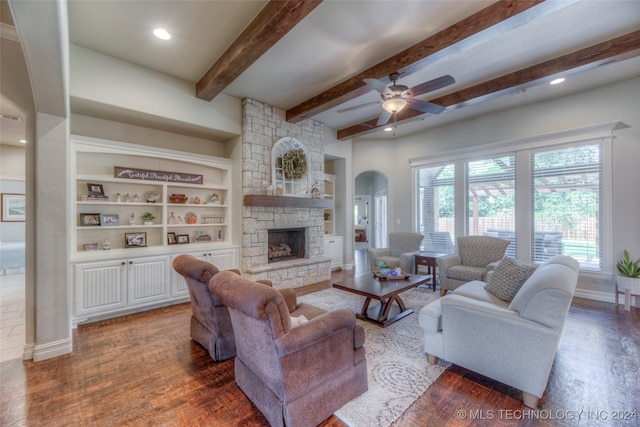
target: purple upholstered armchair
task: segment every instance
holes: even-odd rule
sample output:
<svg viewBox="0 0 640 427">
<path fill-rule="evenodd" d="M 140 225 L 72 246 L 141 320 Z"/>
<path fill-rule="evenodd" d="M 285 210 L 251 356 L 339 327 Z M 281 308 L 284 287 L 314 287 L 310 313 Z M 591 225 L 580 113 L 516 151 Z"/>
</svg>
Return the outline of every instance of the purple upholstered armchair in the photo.
<svg viewBox="0 0 640 427">
<path fill-rule="evenodd" d="M 271 426 L 316 426 L 342 406 L 368 389 L 363 327 L 355 323 L 355 315 L 350 309 L 339 309 L 325 313 L 297 326 L 293 326 L 285 299 L 277 290 L 242 278 L 230 272 L 219 272 L 210 282 L 210 289 L 223 304 L 228 308 L 234 331 L 237 353 L 235 361 L 235 379 L 239 387 L 267 418 Z"/>
<path fill-rule="evenodd" d="M 173 262 L 173 269 L 184 277 L 190 294 L 192 309 L 192 316 L 190 322 L 190 333 L 193 340 L 207 349 L 212 359 L 216 361 L 226 360 L 236 356 L 236 348 L 233 330 L 228 310 L 210 290 L 208 285 L 211 278 L 219 272 L 216 266 L 188 254 L 184 254 L 175 258 Z M 326 312 L 322 309 L 303 303 L 298 304 L 294 289 L 280 289 L 289 311 L 293 317 L 305 316 L 306 319 L 311 319 Z M 271 286 L 271 282 L 263 279 L 260 284 Z M 240 278 L 240 271 L 235 269 L 230 271 Z"/>
</svg>

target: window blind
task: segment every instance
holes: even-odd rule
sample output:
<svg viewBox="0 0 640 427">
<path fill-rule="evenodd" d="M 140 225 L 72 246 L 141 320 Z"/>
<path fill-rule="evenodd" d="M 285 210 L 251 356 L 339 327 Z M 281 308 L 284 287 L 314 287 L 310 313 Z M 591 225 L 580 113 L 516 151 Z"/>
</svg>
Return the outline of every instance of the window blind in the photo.
<svg viewBox="0 0 640 427">
<path fill-rule="evenodd" d="M 455 172 L 455 166 L 453 162 L 440 165 L 427 167 L 419 167 L 415 169 L 417 209 L 416 216 L 416 229 L 425 236 L 421 246 L 422 251 L 445 253 L 454 253 L 455 219 L 455 186 L 454 182 Z"/>
<path fill-rule="evenodd" d="M 541 262 L 556 254 L 564 254 L 572 256 L 580 262 L 581 268 L 597 270 L 602 270 L 603 250 L 603 226 L 601 220 L 603 212 L 602 144 L 587 144 L 558 149 L 542 150 L 533 153 L 531 157 L 532 185 L 532 216 L 533 220 L 532 251 L 534 261 Z"/>
<path fill-rule="evenodd" d="M 510 241 L 505 255 L 515 258 L 516 254 L 515 208 L 516 204 L 515 185 L 515 173 L 516 167 L 514 154 L 505 154 L 498 157 L 469 161 L 465 163 L 466 169 L 465 180 L 467 207 L 467 235 L 482 235 L 498 237 Z"/>
</svg>

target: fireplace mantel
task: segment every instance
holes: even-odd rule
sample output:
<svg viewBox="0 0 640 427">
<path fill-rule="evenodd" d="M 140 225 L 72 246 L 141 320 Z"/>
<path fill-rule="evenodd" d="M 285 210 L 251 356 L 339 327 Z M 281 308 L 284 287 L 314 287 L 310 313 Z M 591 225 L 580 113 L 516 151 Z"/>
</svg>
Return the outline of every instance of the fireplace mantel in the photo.
<svg viewBox="0 0 640 427">
<path fill-rule="evenodd" d="M 250 194 L 244 196 L 244 206 L 251 206 L 274 207 L 288 207 L 311 208 L 327 208 L 332 206 L 332 201 L 328 199 L 307 198 L 301 197 L 277 196 L 260 195 Z"/>
</svg>

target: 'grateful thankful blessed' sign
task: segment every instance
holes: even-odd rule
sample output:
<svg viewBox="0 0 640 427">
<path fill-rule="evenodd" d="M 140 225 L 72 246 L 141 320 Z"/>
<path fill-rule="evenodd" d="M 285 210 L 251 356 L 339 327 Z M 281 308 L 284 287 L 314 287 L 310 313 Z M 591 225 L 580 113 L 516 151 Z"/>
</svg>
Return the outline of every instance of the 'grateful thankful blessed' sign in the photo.
<svg viewBox="0 0 640 427">
<path fill-rule="evenodd" d="M 184 183 L 197 184 L 203 184 L 203 175 L 199 175 L 173 172 L 160 171 L 156 171 L 123 167 L 114 166 L 114 177 L 117 178 L 130 179 L 147 180 Z"/>
</svg>

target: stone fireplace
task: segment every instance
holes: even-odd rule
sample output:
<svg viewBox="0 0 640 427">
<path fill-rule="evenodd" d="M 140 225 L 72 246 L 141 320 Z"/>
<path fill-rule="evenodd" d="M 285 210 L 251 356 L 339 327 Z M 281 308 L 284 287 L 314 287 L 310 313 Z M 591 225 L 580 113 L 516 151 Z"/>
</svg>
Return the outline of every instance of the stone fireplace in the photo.
<svg viewBox="0 0 640 427">
<path fill-rule="evenodd" d="M 242 234 L 242 270 L 245 277 L 251 280 L 271 280 L 275 288 L 294 288 L 330 280 L 331 274 L 331 260 L 324 256 L 324 209 L 317 202 L 324 201 L 307 197 L 280 197 L 267 195 L 267 188 L 272 184 L 271 173 L 271 149 L 280 138 L 287 137 L 297 138 L 304 145 L 308 153 L 308 171 L 312 183 L 323 183 L 324 173 L 324 136 L 322 124 L 308 119 L 296 124 L 285 122 L 285 111 L 246 98 L 243 102 L 242 168 L 243 203 Z M 295 230 L 303 230 L 304 243 L 297 256 L 284 259 L 269 259 L 269 230 Z"/>
</svg>

